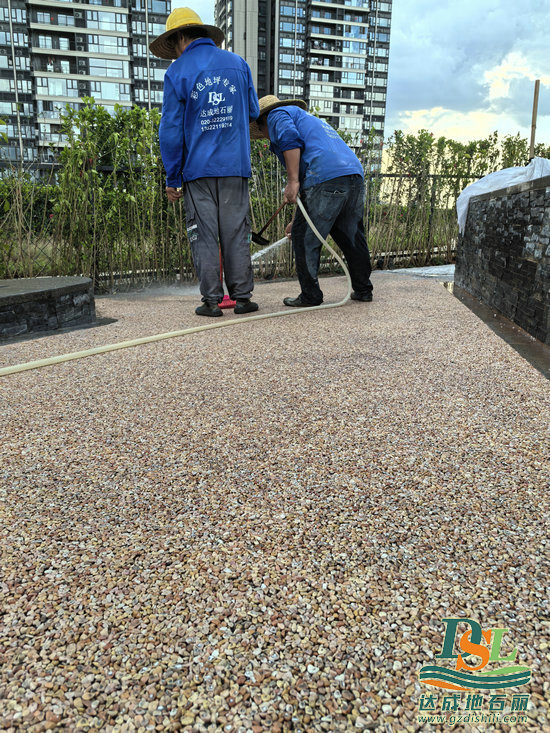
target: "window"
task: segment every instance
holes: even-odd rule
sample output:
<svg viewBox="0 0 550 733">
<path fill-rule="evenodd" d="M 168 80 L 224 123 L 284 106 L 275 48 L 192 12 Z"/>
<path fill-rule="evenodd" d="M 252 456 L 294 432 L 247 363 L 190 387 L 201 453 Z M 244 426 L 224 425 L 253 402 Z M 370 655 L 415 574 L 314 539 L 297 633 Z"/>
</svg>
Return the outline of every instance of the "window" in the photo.
<svg viewBox="0 0 550 733">
<path fill-rule="evenodd" d="M 295 17 L 305 17 L 305 12 L 304 8 L 300 7 L 290 6 L 286 6 L 282 5 L 280 8 L 280 15 Z"/>
<path fill-rule="evenodd" d="M 163 68 L 156 68 L 150 67 L 150 78 L 157 81 L 163 81 L 164 77 L 165 69 Z M 147 67 L 134 67 L 134 76 L 138 79 L 147 81 Z"/>
<path fill-rule="evenodd" d="M 380 102 L 385 102 L 386 100 L 386 95 L 385 93 L 377 92 L 373 92 L 367 91 L 365 95 L 365 98 Z"/>
<path fill-rule="evenodd" d="M 42 95 L 69 97 L 74 97 L 78 96 L 78 84 L 77 80 L 71 79 L 57 79 L 42 77 L 36 77 L 37 94 Z"/>
<path fill-rule="evenodd" d="M 27 14 L 25 9 L 16 8 L 12 8 L 11 12 L 12 20 L 15 23 L 23 24 L 26 23 Z M 8 19 L 6 16 L 5 20 L 7 21 Z"/>
<path fill-rule="evenodd" d="M 297 64 L 302 64 L 304 60 L 304 57 L 300 55 L 296 55 L 281 53 L 279 56 L 280 63 L 292 64 L 296 63 Z"/>
<path fill-rule="evenodd" d="M 280 22 L 280 30 L 283 31 L 292 32 L 296 31 L 299 33 L 305 33 L 305 26 L 299 23 L 295 25 L 294 23 L 284 22 Z"/>
<path fill-rule="evenodd" d="M 47 83 L 48 89 L 47 93 L 51 96 L 72 97 L 78 97 L 78 82 L 73 79 L 56 79 L 48 78 Z"/>
<path fill-rule="evenodd" d="M 73 26 L 75 25 L 75 21 L 74 16 L 70 15 L 65 15 L 59 14 L 57 18 L 57 24 L 60 25 L 69 26 Z"/>
<path fill-rule="evenodd" d="M 362 117 L 349 117 L 340 117 L 339 126 L 345 129 L 354 130 L 360 130 L 362 127 Z"/>
<path fill-rule="evenodd" d="M 24 46 L 28 45 L 28 37 L 26 33 L 18 32 L 13 33 L 13 44 L 17 46 Z M 0 45 L 11 45 L 11 36 L 9 32 L 0 32 Z"/>
<path fill-rule="evenodd" d="M 373 71 L 386 72 L 388 71 L 388 64 L 386 63 L 377 63 L 373 64 L 372 62 L 368 62 L 368 67 L 369 71 Z"/>
<path fill-rule="evenodd" d="M 365 53 L 366 51 L 367 45 L 368 44 L 354 41 L 344 40 L 343 43 L 343 51 L 351 53 Z"/>
<path fill-rule="evenodd" d="M 148 102 L 149 100 L 148 90 L 146 89 L 135 89 L 134 94 L 135 100 L 141 102 Z M 151 102 L 158 104 L 162 104 L 162 90 L 151 90 Z"/>
<path fill-rule="evenodd" d="M 127 30 L 127 16 L 117 13 L 97 11 L 86 11 L 87 26 L 92 29 L 115 30 L 126 32 Z M 165 29 L 163 25 L 163 33 Z"/>
<path fill-rule="evenodd" d="M 94 35 L 92 36 L 88 36 L 88 51 L 98 53 L 123 54 L 128 54 L 128 39 L 124 37 Z"/>
<path fill-rule="evenodd" d="M 20 129 L 22 138 L 27 138 L 34 137 L 34 131 L 32 127 L 28 125 L 21 125 L 19 129 Z M 9 138 L 18 138 L 19 134 L 17 125 L 8 124 L 6 127 L 6 133 Z"/>
<path fill-rule="evenodd" d="M 126 61 L 111 59 L 103 59 L 91 58 L 89 61 L 89 74 L 93 76 L 119 77 L 129 78 L 129 63 Z"/>
<path fill-rule="evenodd" d="M 299 70 L 294 71 L 290 69 L 279 69 L 279 75 L 281 78 L 298 79 L 303 79 L 303 71 Z"/>
<path fill-rule="evenodd" d="M 149 36 L 158 36 L 164 33 L 166 29 L 164 24 L 149 22 Z M 145 22 L 141 21 L 132 21 L 132 28 L 135 34 L 142 35 L 146 35 L 147 30 Z"/>
<path fill-rule="evenodd" d="M 332 112 L 333 108 L 333 104 L 332 100 L 326 100 L 310 98 L 310 103 L 312 107 L 318 107 L 320 111 L 326 114 Z"/>
<path fill-rule="evenodd" d="M 289 48 L 304 49 L 304 41 L 300 39 L 296 39 L 296 43 L 293 38 L 284 38 L 284 37 L 280 39 L 280 46 L 285 48 Z"/>
<path fill-rule="evenodd" d="M 156 13 L 163 14 L 167 14 L 171 11 L 166 0 L 148 0 L 148 10 Z M 133 8 L 139 11 L 145 11 L 145 4 L 144 0 L 133 0 L 132 4 Z"/>
<path fill-rule="evenodd" d="M 364 84 L 364 74 L 360 73 L 350 72 L 342 72 L 342 77 L 341 82 L 347 84 Z"/>
<path fill-rule="evenodd" d="M 15 65 L 16 69 L 23 70 L 30 70 L 30 61 L 29 57 L 25 56 L 15 56 Z M 13 68 L 13 63 L 11 55 L 9 57 L 6 55 L 0 55 L 0 68 L 8 69 L 9 68 Z"/>
<path fill-rule="evenodd" d="M 92 95 L 96 95 L 100 98 L 125 101 L 130 101 L 130 85 L 110 82 L 102 82 L 92 81 L 90 84 L 90 88 Z"/>
<path fill-rule="evenodd" d="M 310 96 L 329 98 L 334 97 L 334 87 L 326 85 L 314 84 L 310 84 Z"/>
<path fill-rule="evenodd" d="M 42 100 L 37 100 L 37 115 L 42 118 L 49 119 L 59 119 L 59 109 L 54 102 Z"/>
<path fill-rule="evenodd" d="M 17 87 L 18 91 L 29 95 L 32 91 L 32 85 L 30 80 L 25 80 L 17 79 Z M 13 87 L 13 80 L 10 80 L 10 87 Z M 13 91 L 13 88 L 9 90 Z"/>
<path fill-rule="evenodd" d="M 39 35 L 38 38 L 38 44 L 39 48 L 53 48 L 52 36 Z"/>
<path fill-rule="evenodd" d="M 295 85 L 279 84 L 278 95 L 285 95 L 294 96 L 298 97 L 303 95 L 303 87 L 300 85 Z"/>
<path fill-rule="evenodd" d="M 357 25 L 344 25 L 344 33 L 345 37 L 350 38 L 366 38 L 367 36 L 366 27 Z"/>
</svg>

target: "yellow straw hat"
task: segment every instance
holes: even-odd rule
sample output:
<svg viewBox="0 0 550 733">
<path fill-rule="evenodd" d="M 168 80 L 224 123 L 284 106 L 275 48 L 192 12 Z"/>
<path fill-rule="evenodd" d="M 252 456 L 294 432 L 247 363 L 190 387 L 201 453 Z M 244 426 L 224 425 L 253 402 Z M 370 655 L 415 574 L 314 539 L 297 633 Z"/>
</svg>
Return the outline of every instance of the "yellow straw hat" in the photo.
<svg viewBox="0 0 550 733">
<path fill-rule="evenodd" d="M 194 28 L 203 28 L 211 39 L 219 46 L 220 46 L 224 39 L 224 35 L 223 31 L 215 26 L 204 24 L 198 14 L 191 9 L 186 7 L 177 8 L 171 12 L 166 21 L 166 32 L 161 35 L 151 42 L 149 46 L 151 53 L 160 58 L 167 59 L 174 59 L 178 57 L 175 47 L 175 34 L 180 30 Z"/>
<path fill-rule="evenodd" d="M 307 105 L 305 101 L 296 99 L 286 100 L 279 100 L 275 95 L 267 95 L 259 99 L 260 112 L 258 119 L 267 114 L 274 109 L 278 107 L 294 105 L 300 107 L 307 112 Z M 250 123 L 250 135 L 251 139 L 258 139 L 263 137 L 256 121 Z"/>
</svg>

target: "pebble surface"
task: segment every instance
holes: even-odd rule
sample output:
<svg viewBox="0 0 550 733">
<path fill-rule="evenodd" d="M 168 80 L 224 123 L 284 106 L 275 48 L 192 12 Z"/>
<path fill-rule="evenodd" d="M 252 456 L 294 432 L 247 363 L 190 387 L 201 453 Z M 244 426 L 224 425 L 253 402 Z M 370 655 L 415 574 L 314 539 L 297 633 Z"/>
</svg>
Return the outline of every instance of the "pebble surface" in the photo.
<svg viewBox="0 0 550 733">
<path fill-rule="evenodd" d="M 430 690 L 417 680 L 420 667 L 434 663 L 443 641 L 443 617 L 470 617 L 486 628 L 506 627 L 519 659 L 533 671 L 530 685 L 512 691 L 531 695 L 525 723 L 495 727 L 458 724 L 453 730 L 550 731 L 549 578 L 550 383 L 437 282 L 374 272 L 375 301 L 191 335 L 6 377 L 0 380 L 1 413 L 0 516 L 0 729 L 4 731 L 219 731 L 237 733 L 374 730 L 386 733 L 444 728 L 417 722 L 419 698 Z M 2 366 L 209 322 L 194 315 L 197 297 L 148 293 L 98 298 L 97 314 L 116 323 L 0 346 Z M 263 312 L 280 310 L 282 297 L 297 294 L 296 282 L 259 284 L 254 294 Z M 322 280 L 326 301 L 341 299 L 346 286 L 343 277 Z"/>
</svg>

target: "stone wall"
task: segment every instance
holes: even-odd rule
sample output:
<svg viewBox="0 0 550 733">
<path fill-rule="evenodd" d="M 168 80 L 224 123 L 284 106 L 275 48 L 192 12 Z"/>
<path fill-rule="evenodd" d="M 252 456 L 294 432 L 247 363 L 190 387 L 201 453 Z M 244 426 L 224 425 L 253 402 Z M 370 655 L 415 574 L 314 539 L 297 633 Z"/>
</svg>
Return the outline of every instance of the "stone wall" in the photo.
<svg viewBox="0 0 550 733">
<path fill-rule="evenodd" d="M 93 287 L 91 279 L 82 277 L 46 277 L 10 280 L 0 280 L 0 340 L 33 332 L 75 327 L 95 323 L 96 317 Z"/>
<path fill-rule="evenodd" d="M 550 176 L 526 183 L 474 197 L 470 201 L 465 231 L 458 241 L 455 283 L 488 305 L 496 309 L 542 342 L 550 344 Z"/>
</svg>

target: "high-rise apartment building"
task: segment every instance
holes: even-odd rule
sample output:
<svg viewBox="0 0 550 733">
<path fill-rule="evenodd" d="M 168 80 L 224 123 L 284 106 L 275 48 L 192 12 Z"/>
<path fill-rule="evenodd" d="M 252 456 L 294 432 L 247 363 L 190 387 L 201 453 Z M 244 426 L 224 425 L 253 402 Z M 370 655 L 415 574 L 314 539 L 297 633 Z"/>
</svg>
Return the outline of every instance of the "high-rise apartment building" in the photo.
<svg viewBox="0 0 550 733">
<path fill-rule="evenodd" d="M 310 107 L 337 129 L 345 130 L 352 135 L 355 144 L 359 148 L 372 129 L 380 143 L 383 139 L 385 114 L 392 2 L 377 0 L 216 0 L 215 14 L 217 23 L 226 33 L 226 47 L 244 57 L 250 64 L 259 95 L 274 94 L 282 99 L 297 97 L 305 99 Z M 372 160 L 373 168 L 379 163 L 375 156 Z"/>
<path fill-rule="evenodd" d="M 123 106 L 161 106 L 164 71 L 170 62 L 151 57 L 148 47 L 150 40 L 164 32 L 166 19 L 170 9 L 170 0 L 53 0 L 0 0 L 0 117 L 8 126 L 0 128 L 8 136 L 8 144 L 2 146 L 3 157 L 11 161 L 44 162 L 52 160 L 50 144 L 63 145 L 60 133 L 60 110 L 67 104 L 78 107 L 84 97 L 91 97 L 111 111 L 115 104 Z"/>
</svg>

